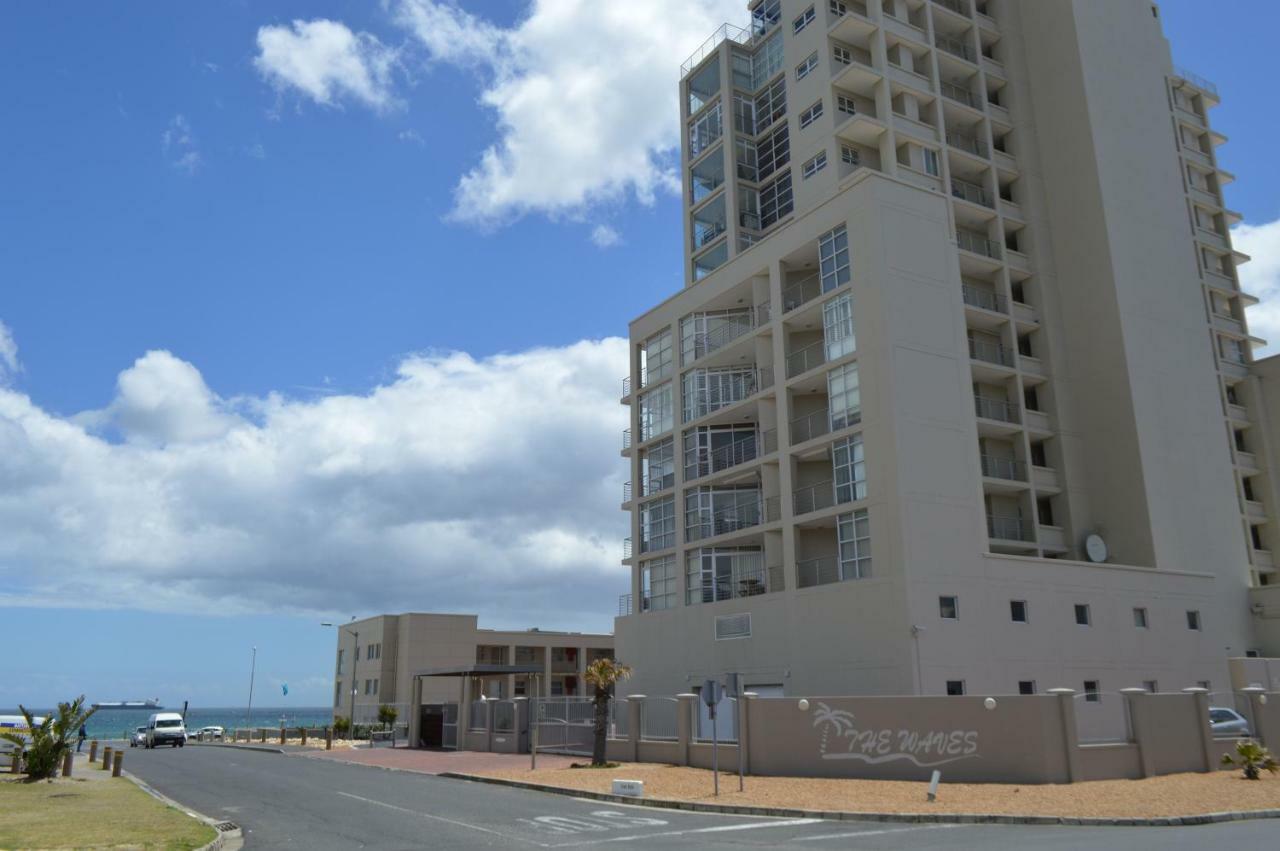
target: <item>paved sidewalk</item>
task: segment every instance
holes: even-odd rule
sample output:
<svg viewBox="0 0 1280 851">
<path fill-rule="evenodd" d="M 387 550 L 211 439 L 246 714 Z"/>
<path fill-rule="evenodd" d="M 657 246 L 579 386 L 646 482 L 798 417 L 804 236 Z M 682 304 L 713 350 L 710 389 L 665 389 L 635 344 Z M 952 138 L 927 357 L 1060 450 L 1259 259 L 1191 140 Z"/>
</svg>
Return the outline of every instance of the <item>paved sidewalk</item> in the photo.
<svg viewBox="0 0 1280 851">
<path fill-rule="evenodd" d="M 504 754 L 462 751 L 441 751 L 404 748 L 375 748 L 367 749 L 320 751 L 308 753 L 298 752 L 289 754 L 312 759 L 322 759 L 438 775 L 446 772 L 471 773 L 529 768 L 530 758 L 528 754 Z M 587 758 L 545 754 L 538 754 L 538 768 L 567 768 L 571 763 L 587 761 Z"/>
</svg>

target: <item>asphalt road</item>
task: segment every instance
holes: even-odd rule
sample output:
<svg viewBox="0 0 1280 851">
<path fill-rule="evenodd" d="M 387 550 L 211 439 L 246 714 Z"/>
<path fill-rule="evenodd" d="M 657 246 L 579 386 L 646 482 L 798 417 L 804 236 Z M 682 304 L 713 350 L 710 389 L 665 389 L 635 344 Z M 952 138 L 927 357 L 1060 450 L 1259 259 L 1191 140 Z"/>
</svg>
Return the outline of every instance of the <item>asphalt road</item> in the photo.
<svg viewBox="0 0 1280 851">
<path fill-rule="evenodd" d="M 631 848 L 696 848 L 929 849 L 938 848 L 1025 849 L 1029 848 L 1190 849 L 1201 851 L 1205 846 L 1273 847 L 1280 824 L 1265 820 L 1193 827 L 1119 828 L 912 825 L 710 815 L 613 804 L 310 758 L 213 747 L 127 751 L 126 768 L 174 800 L 212 817 L 232 821 L 243 827 L 247 849 L 377 849 L 444 848 L 593 848 L 624 844 Z"/>
</svg>

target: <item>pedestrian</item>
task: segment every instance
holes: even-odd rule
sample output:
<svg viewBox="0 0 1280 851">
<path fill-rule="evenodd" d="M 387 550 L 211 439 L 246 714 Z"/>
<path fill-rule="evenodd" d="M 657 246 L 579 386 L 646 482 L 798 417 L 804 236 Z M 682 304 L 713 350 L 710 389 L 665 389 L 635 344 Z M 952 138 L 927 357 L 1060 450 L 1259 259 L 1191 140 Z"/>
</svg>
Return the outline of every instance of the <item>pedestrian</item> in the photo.
<svg viewBox="0 0 1280 851">
<path fill-rule="evenodd" d="M 79 753 L 87 737 L 87 733 L 85 725 L 81 724 L 78 734 L 77 741 L 76 752 Z"/>
</svg>

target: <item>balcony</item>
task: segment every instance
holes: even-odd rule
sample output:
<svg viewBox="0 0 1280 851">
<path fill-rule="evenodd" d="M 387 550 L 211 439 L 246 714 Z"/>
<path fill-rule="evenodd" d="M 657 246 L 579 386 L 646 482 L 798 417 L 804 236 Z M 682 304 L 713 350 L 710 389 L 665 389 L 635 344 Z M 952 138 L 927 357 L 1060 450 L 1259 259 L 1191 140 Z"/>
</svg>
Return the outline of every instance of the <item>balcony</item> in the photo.
<svg viewBox="0 0 1280 851">
<path fill-rule="evenodd" d="M 1251 555 L 1251 564 L 1256 568 L 1264 570 L 1271 570 L 1275 566 L 1271 550 L 1263 550 L 1253 549 Z"/>
<path fill-rule="evenodd" d="M 970 13 L 966 3 L 961 0 L 933 0 L 936 4 L 953 12 L 964 17 L 969 17 Z"/>
<path fill-rule="evenodd" d="M 700 478 L 753 461 L 777 450 L 777 429 L 766 429 L 757 435 L 753 434 L 720 447 L 714 450 L 699 449 L 694 452 L 692 465 L 686 462 L 686 478 L 693 479 Z"/>
<path fill-rule="evenodd" d="M 822 295 L 822 288 L 819 273 L 814 274 L 799 281 L 787 285 L 782 289 L 783 312 L 787 313 Z"/>
<path fill-rule="evenodd" d="M 1002 314 L 1008 314 L 1008 300 L 1003 296 L 993 292 L 989 292 L 966 284 L 962 286 L 962 297 L 965 304 L 974 307 Z"/>
<path fill-rule="evenodd" d="M 1012 350 L 1001 343 L 971 338 L 968 342 L 970 359 L 1012 368 L 1014 361 Z"/>
<path fill-rule="evenodd" d="M 1181 68 L 1175 68 L 1175 74 L 1185 82 L 1212 96 L 1216 101 L 1219 97 L 1216 85 L 1208 80 L 1185 69 Z"/>
<path fill-rule="evenodd" d="M 976 53 L 972 46 L 959 39 L 950 37 L 940 34 L 935 34 L 935 45 L 946 53 L 976 64 Z"/>
<path fill-rule="evenodd" d="M 630 449 L 632 445 L 632 430 L 629 428 L 623 430 L 622 448 L 625 450 Z"/>
<path fill-rule="evenodd" d="M 958 247 L 966 251 L 1000 261 L 1002 255 L 1001 248 L 999 244 L 978 233 L 962 229 L 956 229 L 956 239 Z"/>
<path fill-rule="evenodd" d="M 629 593 L 619 595 L 618 601 L 617 616 L 622 617 L 633 615 L 633 595 Z"/>
<path fill-rule="evenodd" d="M 623 559 L 626 560 L 632 558 L 633 553 L 632 540 L 631 536 L 623 539 Z"/>
<path fill-rule="evenodd" d="M 826 434 L 830 432 L 830 412 L 826 409 L 791 420 L 790 427 L 791 445 L 796 445 Z"/>
<path fill-rule="evenodd" d="M 685 406 L 683 422 L 687 423 L 726 408 L 736 405 L 773 386 L 773 371 L 770 366 L 751 369 L 732 369 L 720 374 L 715 371 L 694 370 L 690 373 L 702 373 L 697 375 L 686 374 Z M 696 384 L 704 379 L 708 386 L 688 390 L 688 380 L 692 376 Z"/>
<path fill-rule="evenodd" d="M 985 142 L 973 136 L 954 131 L 947 131 L 946 140 L 949 146 L 984 159 L 989 157 L 989 149 Z"/>
<path fill-rule="evenodd" d="M 819 340 L 787 355 L 787 378 L 792 378 L 826 363 L 826 344 L 824 340 Z"/>
<path fill-rule="evenodd" d="M 970 90 L 945 81 L 940 81 L 940 92 L 944 97 L 979 111 L 982 109 L 982 98 L 976 93 Z"/>
<path fill-rule="evenodd" d="M 1007 402 L 976 395 L 974 399 L 976 415 L 980 418 L 1002 422 L 1016 424 L 1020 422 L 1018 407 Z"/>
<path fill-rule="evenodd" d="M 714 576 L 703 575 L 701 590 L 702 594 L 702 602 L 715 602 L 746 597 L 751 597 L 784 590 L 783 570 L 780 566 L 766 567 L 759 565 L 744 564 L 735 559 L 732 563 L 728 573 L 717 572 Z"/>
<path fill-rule="evenodd" d="M 780 516 L 780 506 L 778 497 L 764 498 L 759 494 L 747 499 L 737 499 L 730 504 L 718 509 L 701 509 L 696 512 L 697 521 L 686 525 L 686 541 L 692 542 L 740 531 L 778 520 Z"/>
<path fill-rule="evenodd" d="M 793 514 L 797 516 L 826 509 L 842 503 L 851 501 L 854 491 L 853 487 L 846 487 L 849 499 L 839 500 L 834 481 L 826 481 L 817 484 L 795 490 L 793 494 Z"/>
<path fill-rule="evenodd" d="M 988 533 L 989 537 L 995 540 L 1024 542 L 1029 541 L 1023 520 L 1018 516 L 996 515 L 988 515 L 987 519 Z"/>
<path fill-rule="evenodd" d="M 802 588 L 830 584 L 848 580 L 866 578 L 859 574 L 846 575 L 837 558 L 832 556 L 804 560 L 797 563 L 797 587 Z M 851 565 L 850 570 L 857 570 Z"/>
<path fill-rule="evenodd" d="M 711 354 L 752 331 L 757 327 L 755 321 L 756 311 L 750 309 L 731 313 L 717 314 L 706 318 L 715 324 L 712 329 L 704 333 L 694 333 L 692 340 L 691 362 Z M 765 308 L 767 317 L 767 304 Z"/>
<path fill-rule="evenodd" d="M 1013 481 L 1023 482 L 1027 481 L 1027 469 L 1025 463 L 1017 460 L 986 455 L 980 455 L 982 472 L 984 477 Z"/>
<path fill-rule="evenodd" d="M 994 209 L 994 204 L 990 194 L 980 185 L 957 179 L 953 177 L 950 182 L 950 190 L 952 196 L 984 207 Z"/>
<path fill-rule="evenodd" d="M 1245 500 L 1245 513 L 1250 521 L 1263 522 L 1267 521 L 1267 516 L 1264 504 L 1256 500 Z"/>
<path fill-rule="evenodd" d="M 622 502 L 625 504 L 631 502 L 632 498 L 632 481 L 626 481 L 623 486 L 623 497 Z"/>
</svg>

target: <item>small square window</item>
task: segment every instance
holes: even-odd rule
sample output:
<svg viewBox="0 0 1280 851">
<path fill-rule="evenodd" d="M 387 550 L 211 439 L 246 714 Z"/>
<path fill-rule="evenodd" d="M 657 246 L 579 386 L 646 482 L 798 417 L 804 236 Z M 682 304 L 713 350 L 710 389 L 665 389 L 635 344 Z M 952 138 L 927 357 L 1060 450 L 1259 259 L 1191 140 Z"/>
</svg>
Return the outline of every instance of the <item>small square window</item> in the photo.
<svg viewBox="0 0 1280 851">
<path fill-rule="evenodd" d="M 1201 625 L 1200 614 L 1198 610 L 1189 610 L 1186 612 L 1187 626 L 1189 630 L 1201 630 Z"/>
<path fill-rule="evenodd" d="M 1026 601 L 1014 600 L 1010 602 L 1010 608 L 1011 620 L 1016 623 L 1028 623 L 1028 611 Z"/>
<path fill-rule="evenodd" d="M 1100 702 L 1100 694 L 1099 681 L 1084 681 L 1083 688 L 1085 695 L 1085 702 L 1096 703 Z"/>
<path fill-rule="evenodd" d="M 939 607 L 940 617 L 944 619 L 958 619 L 958 598 L 955 596 L 939 596 Z"/>
<path fill-rule="evenodd" d="M 1136 607 L 1132 609 L 1134 626 L 1141 629 L 1147 629 L 1149 625 L 1147 609 L 1144 607 Z"/>
<path fill-rule="evenodd" d="M 948 696 L 963 696 L 965 693 L 965 685 L 963 680 L 948 680 L 946 683 L 946 692 Z"/>
<path fill-rule="evenodd" d="M 823 113 L 823 105 L 821 99 L 801 112 L 799 116 L 799 124 L 802 129 L 808 126 L 818 119 Z"/>
<path fill-rule="evenodd" d="M 1033 680 L 1018 681 L 1018 693 L 1021 695 L 1032 695 L 1036 694 L 1035 681 Z"/>
<path fill-rule="evenodd" d="M 793 20 L 793 34 L 801 32 L 807 25 L 815 20 L 815 9 L 812 5 Z"/>
<path fill-rule="evenodd" d="M 1091 619 L 1090 606 L 1087 604 L 1075 604 L 1074 608 L 1075 620 L 1076 624 L 1087 626 L 1091 624 Z"/>
<path fill-rule="evenodd" d="M 820 171 L 827 163 L 827 156 L 825 150 L 804 163 L 802 169 L 802 176 L 805 180 Z"/>
</svg>

